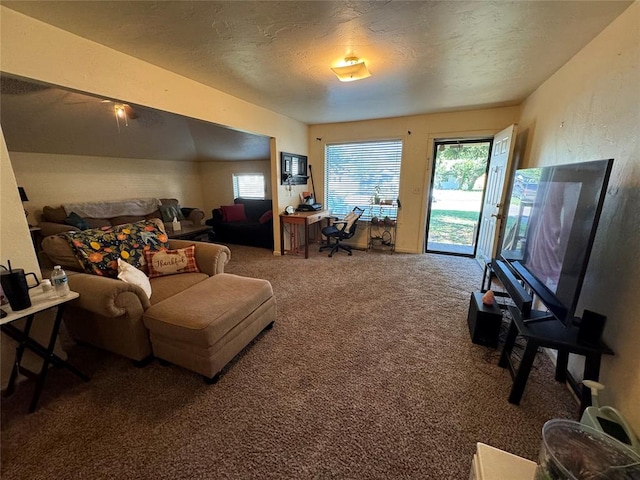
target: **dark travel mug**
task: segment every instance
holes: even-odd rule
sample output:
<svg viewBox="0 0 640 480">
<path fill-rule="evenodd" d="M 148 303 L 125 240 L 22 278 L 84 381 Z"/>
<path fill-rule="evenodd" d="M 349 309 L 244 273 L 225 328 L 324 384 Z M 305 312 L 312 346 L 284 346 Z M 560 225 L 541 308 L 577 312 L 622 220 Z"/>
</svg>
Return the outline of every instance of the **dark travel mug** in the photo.
<svg viewBox="0 0 640 480">
<path fill-rule="evenodd" d="M 23 269 L 13 269 L 9 270 L 0 270 L 0 280 L 3 291 L 9 301 L 12 310 L 16 311 L 25 309 L 31 307 L 31 301 L 29 295 L 29 289 L 38 286 L 40 283 L 35 273 L 31 272 L 25 274 Z M 28 286 L 26 277 L 31 274 L 37 283 L 32 286 Z"/>
</svg>

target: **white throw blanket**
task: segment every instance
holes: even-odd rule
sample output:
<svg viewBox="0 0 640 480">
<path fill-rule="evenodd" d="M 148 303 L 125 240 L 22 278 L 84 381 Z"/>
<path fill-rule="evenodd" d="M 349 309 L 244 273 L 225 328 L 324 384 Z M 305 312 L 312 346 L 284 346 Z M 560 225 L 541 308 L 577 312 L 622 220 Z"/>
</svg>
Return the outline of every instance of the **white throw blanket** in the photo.
<svg viewBox="0 0 640 480">
<path fill-rule="evenodd" d="M 157 210 L 161 203 L 159 199 L 155 198 L 143 198 L 136 199 L 113 201 L 74 203 L 68 203 L 62 205 L 67 215 L 73 212 L 82 217 L 93 218 L 110 218 L 120 216 L 140 216 L 149 214 Z"/>
</svg>

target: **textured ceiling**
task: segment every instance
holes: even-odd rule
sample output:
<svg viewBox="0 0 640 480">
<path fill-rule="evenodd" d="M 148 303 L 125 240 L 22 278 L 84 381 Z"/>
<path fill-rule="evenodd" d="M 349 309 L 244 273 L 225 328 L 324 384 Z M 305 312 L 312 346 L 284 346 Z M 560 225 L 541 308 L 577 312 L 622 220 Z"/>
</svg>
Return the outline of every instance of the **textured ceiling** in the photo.
<svg viewBox="0 0 640 480">
<path fill-rule="evenodd" d="M 146 159 L 196 161 L 270 160 L 270 141 L 268 137 L 242 132 L 206 122 L 138 105 L 131 105 L 135 118 L 117 121 L 114 110 L 114 103 L 100 98 L 32 82 L 28 82 L 3 75 L 0 79 L 0 120 L 9 151 Z"/>
<path fill-rule="evenodd" d="M 376 1 L 368 2 L 294 1 L 276 2 L 158 1 L 43 1 L 2 1 L 5 6 L 261 106 L 309 124 L 398 116 L 483 107 L 513 105 L 521 102 L 633 2 L 629 1 Z M 365 59 L 373 75 L 369 79 L 341 84 L 329 69 L 350 53 Z"/>
</svg>

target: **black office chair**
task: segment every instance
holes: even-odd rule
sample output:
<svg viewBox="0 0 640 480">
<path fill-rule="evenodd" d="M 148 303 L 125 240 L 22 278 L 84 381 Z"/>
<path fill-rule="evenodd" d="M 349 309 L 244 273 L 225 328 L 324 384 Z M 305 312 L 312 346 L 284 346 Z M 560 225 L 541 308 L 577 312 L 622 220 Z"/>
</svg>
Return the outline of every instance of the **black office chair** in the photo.
<svg viewBox="0 0 640 480">
<path fill-rule="evenodd" d="M 319 251 L 323 251 L 330 248 L 331 250 L 328 256 L 331 257 L 340 249 L 348 252 L 348 255 L 352 255 L 352 250 L 350 246 L 341 244 L 341 241 L 349 239 L 353 237 L 357 229 L 358 221 L 365 210 L 356 206 L 343 220 L 336 220 L 329 226 L 325 227 L 321 230 L 322 234 L 328 238 L 328 244 L 320 247 Z M 331 243 L 331 238 L 335 239 L 335 243 Z"/>
</svg>

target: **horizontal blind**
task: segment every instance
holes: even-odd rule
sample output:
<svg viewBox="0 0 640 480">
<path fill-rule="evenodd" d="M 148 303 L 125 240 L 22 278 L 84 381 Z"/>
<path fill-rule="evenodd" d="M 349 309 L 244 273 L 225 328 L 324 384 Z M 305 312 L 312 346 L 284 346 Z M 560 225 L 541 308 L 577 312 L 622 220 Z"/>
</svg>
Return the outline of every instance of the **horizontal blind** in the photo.
<svg viewBox="0 0 640 480">
<path fill-rule="evenodd" d="M 378 186 L 379 196 L 382 200 L 396 200 L 399 195 L 399 189 L 402 148 L 402 140 L 381 141 L 335 144 L 327 145 L 325 155 L 325 190 L 327 198 L 327 208 L 335 215 L 345 215 L 356 206 L 365 207 L 373 203 L 373 198 Z M 362 218 L 366 220 L 371 218 L 367 208 Z"/>
<path fill-rule="evenodd" d="M 264 199 L 265 197 L 265 185 L 264 176 L 261 174 L 234 174 L 233 176 L 234 198 Z"/>
</svg>

